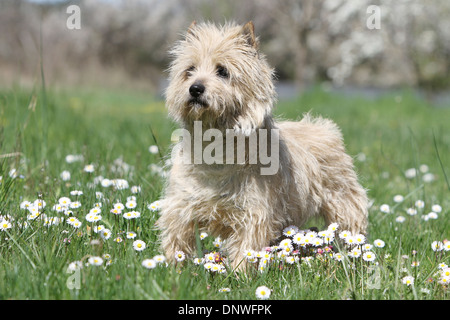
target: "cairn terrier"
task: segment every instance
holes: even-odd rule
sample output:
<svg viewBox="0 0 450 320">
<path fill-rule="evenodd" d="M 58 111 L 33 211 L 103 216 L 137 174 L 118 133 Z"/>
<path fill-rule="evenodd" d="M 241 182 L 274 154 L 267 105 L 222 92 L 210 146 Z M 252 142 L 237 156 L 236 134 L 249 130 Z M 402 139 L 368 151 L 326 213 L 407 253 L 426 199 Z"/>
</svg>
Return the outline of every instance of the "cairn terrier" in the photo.
<svg viewBox="0 0 450 320">
<path fill-rule="evenodd" d="M 351 157 L 346 154 L 340 129 L 331 121 L 320 117 L 314 118 L 306 113 L 300 122 L 274 120 L 272 111 L 276 98 L 274 83 L 274 72 L 259 49 L 252 21 L 242 26 L 231 23 L 218 27 L 210 23 L 194 23 L 170 52 L 174 59 L 169 68 L 169 85 L 166 92 L 166 104 L 170 116 L 181 125 L 183 138 L 172 150 L 172 163 L 163 196 L 161 215 L 156 225 L 161 231 L 161 244 L 167 258 L 174 261 L 176 251 L 192 254 L 196 254 L 196 234 L 202 230 L 226 240 L 224 250 L 232 267 L 244 267 L 240 263 L 246 250 L 259 250 L 270 245 L 281 236 L 283 228 L 290 225 L 302 226 L 312 216 L 322 216 L 327 224 L 338 223 L 339 227 L 355 233 L 366 233 L 368 201 L 365 190 L 358 182 Z M 195 137 L 196 132 L 200 132 L 201 140 Z M 266 161 L 270 153 L 272 162 Z"/>
</svg>

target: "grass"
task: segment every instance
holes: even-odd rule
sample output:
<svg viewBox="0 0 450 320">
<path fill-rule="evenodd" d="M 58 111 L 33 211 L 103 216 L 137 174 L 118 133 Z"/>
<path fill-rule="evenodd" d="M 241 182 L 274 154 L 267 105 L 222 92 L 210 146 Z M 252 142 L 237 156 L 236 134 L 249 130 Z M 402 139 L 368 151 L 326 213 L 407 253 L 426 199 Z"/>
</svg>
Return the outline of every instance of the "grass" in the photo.
<svg viewBox="0 0 450 320">
<path fill-rule="evenodd" d="M 448 251 L 432 251 L 432 241 L 443 241 L 449 237 L 449 185 L 446 179 L 450 172 L 450 132 L 448 128 L 450 108 L 436 108 L 407 90 L 370 99 L 326 92 L 318 88 L 311 89 L 296 100 L 280 102 L 275 111 L 278 117 L 296 119 L 306 112 L 333 118 L 342 129 L 348 152 L 355 157 L 355 164 L 362 183 L 367 189 L 372 202 L 368 243 L 380 238 L 386 242 L 383 248 L 372 248 L 377 258 L 373 263 L 350 257 L 338 262 L 327 254 L 317 255 L 310 262 L 273 264 L 265 272 L 254 270 L 237 278 L 232 273 L 220 274 L 211 272 L 187 259 L 175 267 L 161 264 L 150 270 L 141 265 L 143 260 L 160 254 L 154 225 L 159 212 L 149 210 L 148 205 L 159 199 L 163 185 L 163 179 L 158 169 L 162 162 L 160 154 L 168 155 L 171 133 L 177 126 L 167 119 L 163 102 L 145 93 L 112 91 L 103 89 L 55 90 L 50 88 L 45 91 L 14 88 L 1 90 L 0 98 L 0 212 L 12 226 L 0 232 L 0 299 L 255 299 L 255 289 L 263 284 L 272 290 L 271 299 L 449 299 L 448 286 L 440 284 L 439 264 L 450 262 Z M 72 212 L 82 223 L 78 230 L 63 221 L 66 216 L 51 209 L 62 196 L 81 201 L 81 207 Z M 139 219 L 126 220 L 109 212 L 115 202 L 126 203 L 129 196 L 136 196 L 136 206 L 133 210 L 142 213 Z M 39 198 L 47 202 L 39 217 L 29 221 L 29 211 L 20 208 L 20 204 L 27 200 L 32 202 Z M 109 179 L 125 179 L 130 188 L 121 189 L 99 185 L 99 176 Z M 97 223 L 86 222 L 85 215 L 100 201 L 103 219 Z M 112 231 L 112 237 L 104 241 L 94 230 L 95 225 L 103 225 Z M 435 219 L 423 220 L 435 203 L 443 207 Z M 101 266 L 85 266 L 92 255 L 104 258 Z M 417 199 L 425 203 L 416 215 L 409 215 L 405 210 L 416 206 Z M 206 251 L 215 251 L 211 237 L 199 242 Z M 137 239 L 143 240 L 147 246 L 143 251 L 133 250 L 132 242 Z M 68 270 L 69 263 L 82 260 L 84 267 L 75 271 Z M 62 218 L 59 224 L 47 225 L 44 216 Z M 66 162 L 66 155 L 82 155 L 82 161 Z M 401 282 L 407 274 L 414 277 L 414 284 L 409 286 Z M 417 176 L 408 178 L 405 173 L 410 168 L 417 168 Z M 319 220 L 309 222 L 308 226 L 327 227 Z M 149 153 L 149 145 L 158 145 L 160 153 Z M 70 180 L 65 181 L 60 177 L 63 171 L 70 171 Z M 399 194 L 406 198 L 400 203 L 393 202 L 393 197 Z M 390 206 L 391 214 L 380 210 L 382 203 Z M 126 231 L 134 231 L 137 238 L 126 239 Z M 87 164 L 93 164 L 95 170 L 90 173 L 84 170 Z M 132 193 L 131 186 L 141 186 L 140 193 Z M 83 191 L 82 195 L 76 196 L 69 194 L 74 190 Z M 103 193 L 103 199 L 96 198 L 97 190 Z M 218 292 L 223 287 L 229 288 L 231 292 Z M 405 222 L 396 222 L 399 216 L 404 216 Z M 118 236 L 122 243 L 113 242 Z M 419 266 L 413 267 L 413 262 L 419 262 Z M 424 178 L 434 177 L 427 183 Z M 349 251 L 341 245 L 342 252 Z"/>
</svg>

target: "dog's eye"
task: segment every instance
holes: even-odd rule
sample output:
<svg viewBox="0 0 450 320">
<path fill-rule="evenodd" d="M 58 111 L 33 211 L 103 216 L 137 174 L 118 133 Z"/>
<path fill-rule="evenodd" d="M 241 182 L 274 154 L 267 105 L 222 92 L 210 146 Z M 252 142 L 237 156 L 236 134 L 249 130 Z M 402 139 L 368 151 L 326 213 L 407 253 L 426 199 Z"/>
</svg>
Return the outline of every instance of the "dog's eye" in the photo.
<svg viewBox="0 0 450 320">
<path fill-rule="evenodd" d="M 184 72 L 186 72 L 189 77 L 194 70 L 195 70 L 195 66 L 191 66 Z"/>
<path fill-rule="evenodd" d="M 217 72 L 216 70 L 218 76 L 224 78 L 228 78 L 229 76 L 228 70 L 224 67 L 219 65 L 217 68 Z"/>
</svg>

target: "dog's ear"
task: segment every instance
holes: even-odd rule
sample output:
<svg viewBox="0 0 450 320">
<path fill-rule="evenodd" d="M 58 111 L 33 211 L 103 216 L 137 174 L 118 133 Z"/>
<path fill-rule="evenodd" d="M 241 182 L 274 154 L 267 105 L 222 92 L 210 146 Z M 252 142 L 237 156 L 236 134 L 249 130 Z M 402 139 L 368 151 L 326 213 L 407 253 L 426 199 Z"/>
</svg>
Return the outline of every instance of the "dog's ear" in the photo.
<svg viewBox="0 0 450 320">
<path fill-rule="evenodd" d="M 258 45 L 254 30 L 254 25 L 252 21 L 247 22 L 242 28 L 242 33 L 245 37 L 249 45 L 255 48 L 256 49 Z"/>
<path fill-rule="evenodd" d="M 190 25 L 187 30 L 188 35 L 189 34 L 193 34 L 192 35 L 194 34 L 193 30 L 194 28 L 197 24 L 195 20 L 190 24 Z"/>
</svg>

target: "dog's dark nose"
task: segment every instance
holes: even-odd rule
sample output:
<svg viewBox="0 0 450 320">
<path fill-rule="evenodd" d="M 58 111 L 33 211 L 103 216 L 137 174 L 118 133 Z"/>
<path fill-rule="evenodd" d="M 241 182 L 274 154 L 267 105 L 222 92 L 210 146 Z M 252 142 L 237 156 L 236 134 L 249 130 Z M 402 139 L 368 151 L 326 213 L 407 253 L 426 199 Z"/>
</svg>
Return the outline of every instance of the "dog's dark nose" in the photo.
<svg viewBox="0 0 450 320">
<path fill-rule="evenodd" d="M 201 96 L 204 92 L 205 90 L 205 86 L 200 82 L 195 82 L 194 84 L 190 86 L 189 90 L 190 94 L 192 97 L 197 98 Z"/>
</svg>

